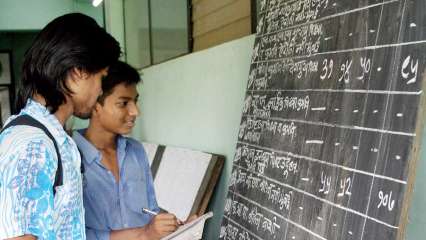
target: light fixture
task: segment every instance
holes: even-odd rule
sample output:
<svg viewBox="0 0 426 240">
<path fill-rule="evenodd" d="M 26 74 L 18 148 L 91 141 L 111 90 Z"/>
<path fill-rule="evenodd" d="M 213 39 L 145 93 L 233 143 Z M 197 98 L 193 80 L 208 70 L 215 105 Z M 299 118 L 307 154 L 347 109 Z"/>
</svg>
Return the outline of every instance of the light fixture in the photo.
<svg viewBox="0 0 426 240">
<path fill-rule="evenodd" d="M 92 4 L 94 7 L 98 7 L 102 2 L 104 0 L 93 0 L 92 3 Z"/>
</svg>

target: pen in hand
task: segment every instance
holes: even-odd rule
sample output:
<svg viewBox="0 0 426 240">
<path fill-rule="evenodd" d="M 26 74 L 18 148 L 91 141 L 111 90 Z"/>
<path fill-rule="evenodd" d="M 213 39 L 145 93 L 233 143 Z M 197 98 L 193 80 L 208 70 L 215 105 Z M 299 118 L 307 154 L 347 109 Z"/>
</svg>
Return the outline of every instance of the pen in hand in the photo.
<svg viewBox="0 0 426 240">
<path fill-rule="evenodd" d="M 157 216 L 158 214 L 158 212 L 155 212 L 146 208 L 142 208 L 142 211 L 153 216 Z M 178 219 L 177 220 L 177 221 L 179 225 L 183 225 L 183 221 L 182 221 Z"/>
<path fill-rule="evenodd" d="M 158 215 L 158 213 L 150 210 L 146 208 L 142 208 L 142 211 L 151 215 L 154 216 Z"/>
</svg>

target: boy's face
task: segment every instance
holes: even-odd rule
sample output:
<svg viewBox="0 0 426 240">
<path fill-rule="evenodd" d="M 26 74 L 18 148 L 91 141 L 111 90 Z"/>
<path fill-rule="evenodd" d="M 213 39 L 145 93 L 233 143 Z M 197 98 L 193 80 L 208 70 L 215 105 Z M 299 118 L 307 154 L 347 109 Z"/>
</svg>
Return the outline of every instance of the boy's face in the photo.
<svg viewBox="0 0 426 240">
<path fill-rule="evenodd" d="M 112 93 L 104 99 L 104 104 L 96 103 L 95 109 L 91 121 L 98 121 L 99 125 L 105 130 L 116 134 L 120 134 L 124 135 L 130 133 L 135 124 L 136 117 L 140 114 L 139 109 L 137 105 L 137 102 L 139 95 L 136 88 L 136 84 L 127 85 L 127 86 L 123 83 L 117 85 L 113 88 Z"/>
</svg>

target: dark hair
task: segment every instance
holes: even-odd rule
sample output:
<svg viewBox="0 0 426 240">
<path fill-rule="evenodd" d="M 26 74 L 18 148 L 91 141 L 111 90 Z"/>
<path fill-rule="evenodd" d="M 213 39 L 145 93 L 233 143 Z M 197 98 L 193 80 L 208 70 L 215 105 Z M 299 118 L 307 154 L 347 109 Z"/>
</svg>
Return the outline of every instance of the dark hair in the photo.
<svg viewBox="0 0 426 240">
<path fill-rule="evenodd" d="M 119 43 L 90 17 L 79 13 L 71 13 L 59 17 L 55 19 L 42 29 L 26 53 L 23 65 L 22 84 L 16 104 L 16 107 L 19 112 L 25 106 L 26 101 L 36 93 L 44 97 L 46 102 L 46 106 L 52 114 L 57 111 L 58 107 L 66 101 L 65 94 L 72 94 L 71 90 L 64 84 L 70 70 L 76 68 L 90 74 L 94 74 L 116 62 L 121 54 L 120 50 Z"/>
<path fill-rule="evenodd" d="M 101 96 L 98 98 L 98 102 L 103 105 L 105 98 L 111 94 L 113 90 L 113 88 L 119 84 L 123 83 L 127 86 L 134 84 L 138 84 L 141 80 L 139 73 L 133 67 L 126 63 L 121 61 L 117 61 L 117 62 L 111 65 L 108 71 L 108 75 L 102 80 L 102 88 L 103 92 Z"/>
</svg>

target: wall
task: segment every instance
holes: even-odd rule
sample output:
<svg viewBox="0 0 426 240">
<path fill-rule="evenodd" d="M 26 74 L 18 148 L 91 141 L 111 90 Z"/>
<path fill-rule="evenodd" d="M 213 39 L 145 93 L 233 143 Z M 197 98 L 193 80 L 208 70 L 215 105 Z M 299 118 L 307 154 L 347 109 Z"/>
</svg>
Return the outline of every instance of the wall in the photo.
<svg viewBox="0 0 426 240">
<path fill-rule="evenodd" d="M 425 216 L 426 212 L 426 153 L 426 127 L 423 131 L 422 144 L 420 152 L 420 158 L 417 166 L 416 173 L 416 179 L 414 187 L 414 193 L 410 208 L 409 215 L 409 223 L 406 230 L 406 240 L 417 240 L 425 238 L 426 230 L 426 220 Z"/>
<path fill-rule="evenodd" d="M 81 12 L 92 16 L 103 27 L 103 14 L 102 7 L 94 8 L 89 1 L 75 0 L 33 0 L 29 1 L 25 0 L 1 0 L 0 5 L 0 31 L 6 31 L 39 30 L 45 26 L 50 21 L 56 17 L 71 12 Z"/>
<path fill-rule="evenodd" d="M 141 114 L 132 135 L 141 140 L 175 146 L 180 146 L 225 155 L 227 159 L 225 164 L 223 172 L 210 207 L 214 210 L 215 217 L 209 223 L 206 232 L 208 237 L 204 239 L 218 239 L 219 227 L 223 210 L 228 178 L 231 171 L 232 161 L 236 143 L 247 79 L 252 45 L 254 40 L 253 35 L 242 39 L 212 48 L 144 69 L 142 75 L 144 83 L 139 86 Z"/>
</svg>

